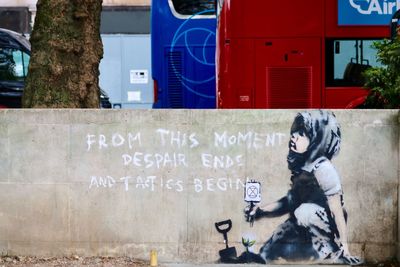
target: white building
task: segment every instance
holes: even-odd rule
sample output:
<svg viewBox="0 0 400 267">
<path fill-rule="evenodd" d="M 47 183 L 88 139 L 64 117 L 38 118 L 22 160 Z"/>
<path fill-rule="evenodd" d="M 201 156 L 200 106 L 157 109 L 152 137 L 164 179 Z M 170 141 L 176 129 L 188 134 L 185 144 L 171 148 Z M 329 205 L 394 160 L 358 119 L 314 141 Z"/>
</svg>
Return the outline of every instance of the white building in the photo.
<svg viewBox="0 0 400 267">
<path fill-rule="evenodd" d="M 36 5 L 37 1 L 33 0 L 0 0 L 0 27 L 8 28 L 17 31 L 21 32 L 22 31 L 26 33 L 31 31 L 33 26 L 36 13 Z M 103 5 L 105 9 L 115 7 L 140 7 L 145 8 L 150 6 L 151 0 L 103 0 Z M 23 21 L 30 21 L 27 23 Z"/>
</svg>

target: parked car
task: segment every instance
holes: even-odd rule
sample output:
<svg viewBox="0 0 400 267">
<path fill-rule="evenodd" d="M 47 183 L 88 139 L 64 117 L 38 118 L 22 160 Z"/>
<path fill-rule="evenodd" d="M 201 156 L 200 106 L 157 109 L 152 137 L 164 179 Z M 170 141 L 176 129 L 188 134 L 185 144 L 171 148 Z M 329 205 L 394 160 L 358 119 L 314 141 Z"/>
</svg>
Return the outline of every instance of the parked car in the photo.
<svg viewBox="0 0 400 267">
<path fill-rule="evenodd" d="M 25 83 L 25 79 L 27 75 L 30 56 L 31 46 L 28 40 L 23 35 L 9 30 L 0 28 L 0 108 L 21 108 L 21 101 Z M 108 95 L 102 90 L 100 90 L 100 108 L 111 108 L 111 104 Z"/>
</svg>

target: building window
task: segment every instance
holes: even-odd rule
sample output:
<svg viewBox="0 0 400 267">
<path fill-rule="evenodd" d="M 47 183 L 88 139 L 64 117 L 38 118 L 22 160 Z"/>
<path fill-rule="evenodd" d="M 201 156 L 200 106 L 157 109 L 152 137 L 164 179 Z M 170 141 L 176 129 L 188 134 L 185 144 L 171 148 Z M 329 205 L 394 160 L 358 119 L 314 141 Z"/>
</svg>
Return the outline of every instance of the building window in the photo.
<svg viewBox="0 0 400 267">
<path fill-rule="evenodd" d="M 102 34 L 114 34 L 118 33 L 125 34 L 150 34 L 150 7 L 146 6 L 120 6 L 113 7 L 111 6 L 103 7 L 101 15 L 101 25 L 100 30 Z"/>
<path fill-rule="evenodd" d="M 0 28 L 3 28 L 15 31 L 21 33 L 29 33 L 31 32 L 30 21 L 30 14 L 28 8 L 22 7 L 0 7 Z"/>
</svg>

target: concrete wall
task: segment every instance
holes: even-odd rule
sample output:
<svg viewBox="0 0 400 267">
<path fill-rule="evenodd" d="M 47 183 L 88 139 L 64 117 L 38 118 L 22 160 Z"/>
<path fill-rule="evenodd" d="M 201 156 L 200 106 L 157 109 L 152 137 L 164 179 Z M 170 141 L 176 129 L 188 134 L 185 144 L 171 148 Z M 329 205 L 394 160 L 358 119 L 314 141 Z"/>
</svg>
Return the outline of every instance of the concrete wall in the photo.
<svg viewBox="0 0 400 267">
<path fill-rule="evenodd" d="M 290 126 L 296 114 L 295 110 L 147 110 L 138 111 L 68 110 L 0 110 L 0 231 L 0 253 L 35 255 L 126 255 L 148 259 L 151 248 L 158 251 L 160 261 L 213 262 L 218 259 L 218 250 L 224 248 L 222 235 L 216 231 L 213 223 L 228 219 L 233 220 L 233 227 L 228 236 L 230 245 L 235 246 L 239 253 L 243 251 L 241 236 L 250 236 L 257 240 L 256 251 L 286 217 L 273 218 L 255 222 L 253 228 L 246 223 L 242 211 L 246 204 L 243 200 L 243 184 L 248 177 L 262 182 L 262 203 L 275 200 L 286 194 L 290 186 L 289 173 L 286 162 Z M 334 112 L 342 127 L 342 150 L 333 162 L 342 177 L 345 201 L 349 215 L 348 227 L 351 252 L 370 261 L 385 259 L 396 255 L 398 246 L 399 124 L 398 111 L 340 110 Z M 223 166 L 213 167 L 214 156 L 223 159 Z M 251 138 L 245 143 L 237 138 L 251 132 Z M 226 134 L 226 143 L 217 138 Z"/>
<path fill-rule="evenodd" d="M 400 214 L 400 205 L 398 205 L 398 220 L 397 237 L 397 241 L 398 239 L 397 246 L 397 259 L 400 259 L 400 229 L 400 222 L 399 218 Z M 398 170 L 399 184 L 400 182 L 400 156 L 399 154 L 399 159 L 398 166 L 399 166 Z M 399 142 L 399 146 L 398 150 L 400 155 L 400 140 Z M 400 199 L 400 191 L 399 189 L 398 195 L 398 199 Z M 400 114 L 398 118 L 399 126 L 400 124 Z M 400 135 L 400 129 L 399 131 L 399 137 Z"/>
</svg>

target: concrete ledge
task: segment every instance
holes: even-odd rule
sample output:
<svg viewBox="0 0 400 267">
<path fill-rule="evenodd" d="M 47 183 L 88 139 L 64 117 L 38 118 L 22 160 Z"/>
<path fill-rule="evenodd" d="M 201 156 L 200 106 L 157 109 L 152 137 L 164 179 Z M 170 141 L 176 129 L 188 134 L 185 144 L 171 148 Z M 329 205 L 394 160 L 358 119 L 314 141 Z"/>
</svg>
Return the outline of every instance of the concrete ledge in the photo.
<svg viewBox="0 0 400 267">
<path fill-rule="evenodd" d="M 303 267 L 307 266 L 320 267 L 329 267 L 348 266 L 352 266 L 350 265 L 326 265 L 314 264 L 316 265 L 310 264 L 299 265 L 287 264 L 281 264 L 277 265 L 277 264 L 272 265 L 268 264 L 267 265 L 261 264 L 191 264 L 181 263 L 183 264 L 175 263 L 169 263 L 165 264 L 164 263 L 160 264 L 160 267 L 210 267 L 238 267 L 242 266 L 249 267 L 259 267 L 263 266 L 270 267 L 280 266 L 291 267 Z M 359 265 L 357 266 L 364 267 L 369 266 L 367 265 Z"/>
</svg>

